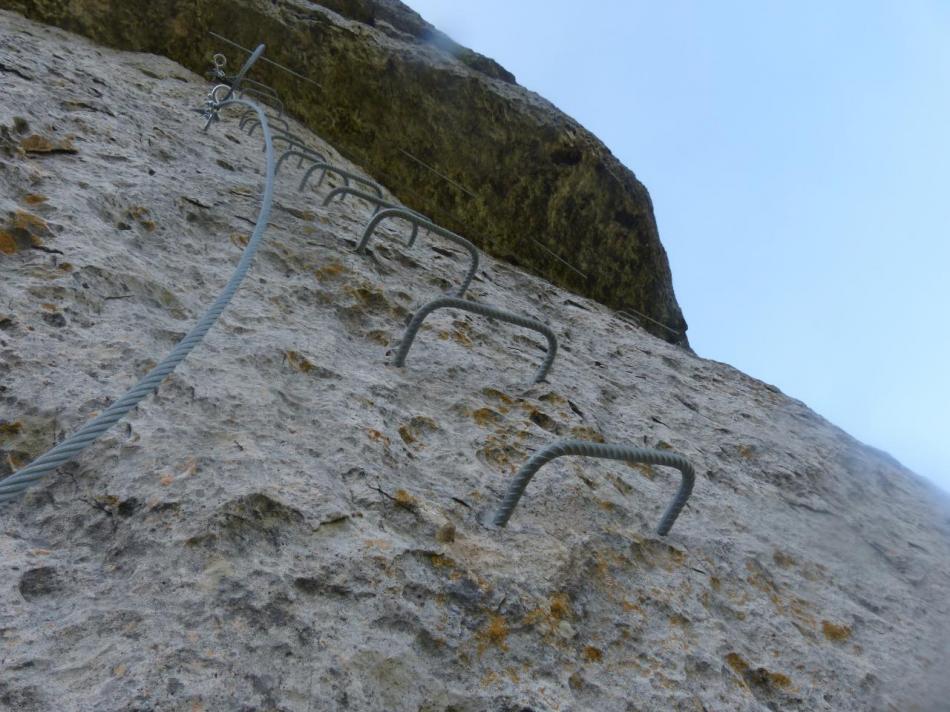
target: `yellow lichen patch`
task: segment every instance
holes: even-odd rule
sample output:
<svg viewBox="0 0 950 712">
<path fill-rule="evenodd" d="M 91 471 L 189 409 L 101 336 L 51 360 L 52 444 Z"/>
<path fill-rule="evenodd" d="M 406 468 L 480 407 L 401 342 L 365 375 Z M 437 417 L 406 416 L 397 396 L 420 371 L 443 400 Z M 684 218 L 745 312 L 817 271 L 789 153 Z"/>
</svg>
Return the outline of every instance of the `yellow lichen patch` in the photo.
<svg viewBox="0 0 950 712">
<path fill-rule="evenodd" d="M 32 235 L 39 234 L 48 234 L 50 231 L 48 225 L 45 220 L 26 211 L 15 211 L 12 224 L 14 229 L 24 230 Z"/>
<path fill-rule="evenodd" d="M 545 401 L 554 405 L 563 405 L 567 404 L 567 399 L 560 395 L 554 392 L 550 392 L 539 396 L 539 400 Z"/>
<path fill-rule="evenodd" d="M 792 680 L 783 673 L 771 671 L 763 667 L 753 669 L 737 652 L 726 654 L 725 659 L 730 668 L 740 676 L 746 685 L 768 690 L 785 689 L 792 687 Z"/>
<path fill-rule="evenodd" d="M 710 585 L 713 590 L 718 592 L 721 588 L 721 582 L 719 578 L 715 576 L 710 576 Z"/>
<path fill-rule="evenodd" d="M 746 567 L 750 574 L 747 578 L 747 582 L 764 593 L 771 594 L 777 594 L 777 590 L 773 582 L 769 577 L 767 571 L 754 559 L 746 562 Z"/>
<path fill-rule="evenodd" d="M 487 671 L 480 680 L 480 684 L 484 687 L 489 687 L 497 684 L 499 676 L 497 672 L 493 671 Z"/>
<path fill-rule="evenodd" d="M 39 194 L 28 194 L 23 199 L 26 204 L 31 205 L 35 205 L 40 204 L 47 201 L 48 199 L 47 197 Z"/>
<path fill-rule="evenodd" d="M 547 414 L 530 404 L 522 404 L 522 408 L 526 414 L 528 420 L 541 428 L 550 432 L 560 433 L 564 430 L 557 421 Z"/>
<path fill-rule="evenodd" d="M 311 362 L 298 352 L 294 351 L 285 351 L 284 357 L 286 362 L 294 369 L 307 374 L 313 370 L 314 366 Z"/>
<path fill-rule="evenodd" d="M 13 235 L 0 229 L 0 253 L 10 255 L 16 253 L 18 249 L 18 245 Z"/>
<path fill-rule="evenodd" d="M 364 306 L 377 308 L 389 306 L 386 298 L 381 289 L 370 285 L 355 286 L 347 285 L 342 290 L 347 294 L 358 301 Z"/>
<path fill-rule="evenodd" d="M 447 522 L 439 527 L 436 533 L 436 540 L 442 543 L 453 543 L 456 538 L 456 527 L 451 522 Z"/>
<path fill-rule="evenodd" d="M 605 438 L 601 433 L 595 429 L 588 426 L 573 426 L 570 431 L 571 435 L 575 438 L 600 443 L 605 443 Z"/>
<path fill-rule="evenodd" d="M 498 412 L 486 407 L 478 409 L 471 414 L 474 421 L 479 425 L 485 427 L 498 422 L 504 417 Z"/>
<path fill-rule="evenodd" d="M 838 625 L 826 620 L 821 621 L 822 632 L 826 639 L 835 642 L 842 642 L 850 638 L 852 632 L 851 628 L 845 625 Z"/>
<path fill-rule="evenodd" d="M 738 447 L 738 454 L 742 457 L 747 459 L 751 458 L 754 454 L 754 450 L 751 446 L 743 445 Z"/>
<path fill-rule="evenodd" d="M 478 647 L 479 653 L 481 653 L 492 644 L 503 651 L 508 651 L 507 640 L 510 631 L 506 620 L 500 615 L 493 613 L 489 615 L 488 621 L 484 627 L 480 629 L 476 635 L 479 642 Z"/>
<path fill-rule="evenodd" d="M 582 656 L 587 662 L 594 663 L 602 662 L 603 657 L 603 651 L 593 646 L 587 645 L 582 652 Z"/>
<path fill-rule="evenodd" d="M 566 593 L 557 592 L 552 594 L 547 602 L 526 613 L 522 620 L 523 625 L 536 626 L 541 626 L 542 632 L 548 635 L 557 636 L 561 624 L 569 625 L 566 620 L 573 616 L 569 597 Z"/>
<path fill-rule="evenodd" d="M 381 442 L 387 446 L 389 446 L 391 442 L 389 437 L 386 436 L 378 430 L 370 428 L 367 428 L 366 431 L 369 438 L 375 442 Z"/>
<path fill-rule="evenodd" d="M 600 508 L 606 511 L 612 511 L 617 507 L 614 503 L 608 500 L 597 500 L 597 503 Z"/>
<path fill-rule="evenodd" d="M 486 439 L 485 445 L 477 451 L 486 461 L 504 471 L 514 472 L 516 468 L 526 457 L 526 451 L 519 446 L 511 444 L 508 439 L 509 434 L 504 431 L 497 431 Z"/>
<path fill-rule="evenodd" d="M 655 478 L 656 473 L 652 465 L 645 463 L 627 463 L 629 467 L 634 469 L 641 473 L 642 475 L 651 480 Z"/>
<path fill-rule="evenodd" d="M 682 615 L 677 613 L 673 613 L 669 619 L 671 624 L 678 627 L 686 627 L 690 623 L 689 619 Z"/>
<path fill-rule="evenodd" d="M 456 567 L 456 562 L 450 557 L 440 554 L 432 554 L 430 557 L 430 562 L 435 569 L 445 569 L 454 570 Z"/>
<path fill-rule="evenodd" d="M 486 396 L 497 400 L 506 405 L 513 405 L 515 401 L 512 397 L 497 389 L 490 387 L 486 387 L 482 389 L 482 394 Z"/>
<path fill-rule="evenodd" d="M 643 612 L 642 606 L 636 603 L 633 603 L 625 599 L 621 601 L 621 605 L 622 609 L 626 612 L 634 612 L 642 614 Z"/>
<path fill-rule="evenodd" d="M 774 563 L 782 568 L 788 568 L 796 564 L 796 560 L 791 556 L 777 549 L 773 553 L 773 559 Z"/>
<path fill-rule="evenodd" d="M 71 263 L 63 262 L 58 265 L 58 269 L 65 272 L 69 272 L 73 271 L 74 267 Z"/>
<path fill-rule="evenodd" d="M 459 329 L 455 329 L 451 331 L 441 330 L 438 333 L 438 338 L 442 340 L 452 340 L 461 345 L 467 347 L 471 347 L 473 342 L 467 333 Z"/>
<path fill-rule="evenodd" d="M 552 617 L 558 620 L 569 618 L 573 615 L 569 597 L 566 593 L 558 592 L 551 595 L 549 602 L 549 610 Z"/>
<path fill-rule="evenodd" d="M 517 668 L 513 667 L 508 667 L 505 671 L 509 678 L 513 683 L 520 683 L 520 674 Z"/>
<path fill-rule="evenodd" d="M 737 653 L 733 652 L 726 655 L 725 658 L 726 662 L 733 670 L 741 675 L 749 670 L 749 664 Z"/>
<path fill-rule="evenodd" d="M 439 426 L 432 418 L 425 416 L 414 416 L 409 422 L 400 426 L 398 430 L 400 436 L 406 444 L 416 443 L 421 439 L 424 434 L 431 433 L 439 430 Z"/>
<path fill-rule="evenodd" d="M 70 139 L 60 140 L 55 141 L 37 134 L 33 134 L 20 140 L 20 148 L 27 153 L 39 154 L 62 153 L 76 153 L 77 151 Z"/>
<path fill-rule="evenodd" d="M 765 672 L 769 681 L 774 687 L 785 688 L 791 687 L 792 683 L 791 679 L 788 676 L 778 672 L 766 671 Z"/>
<path fill-rule="evenodd" d="M 249 241 L 249 235 L 242 233 L 232 233 L 230 236 L 230 241 L 236 246 L 240 248 L 246 247 Z"/>
<path fill-rule="evenodd" d="M 415 508 L 418 504 L 418 500 L 403 489 L 399 489 L 393 494 L 393 499 L 397 505 L 410 510 Z"/>
<path fill-rule="evenodd" d="M 343 265 L 337 262 L 333 262 L 315 270 L 314 274 L 319 281 L 327 281 L 340 278 L 347 270 Z"/>
<path fill-rule="evenodd" d="M 2 421 L 0 424 L 0 436 L 11 437 L 19 434 L 23 428 L 22 422 L 18 421 Z"/>
<path fill-rule="evenodd" d="M 641 564 L 648 568 L 660 567 L 668 572 L 684 565 L 686 561 L 686 555 L 682 550 L 660 541 L 636 538 L 631 544 L 630 551 L 634 562 Z"/>
<path fill-rule="evenodd" d="M 368 339 L 383 346 L 388 346 L 390 341 L 390 335 L 386 332 L 382 330 L 372 330 L 366 334 Z"/>
</svg>

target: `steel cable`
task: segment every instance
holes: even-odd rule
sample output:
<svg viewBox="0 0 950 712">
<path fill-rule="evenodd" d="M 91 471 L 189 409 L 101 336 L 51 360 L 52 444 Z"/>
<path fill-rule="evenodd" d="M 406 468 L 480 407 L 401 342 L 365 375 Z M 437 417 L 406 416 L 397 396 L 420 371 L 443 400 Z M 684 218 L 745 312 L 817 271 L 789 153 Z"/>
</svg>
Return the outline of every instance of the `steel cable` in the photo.
<svg viewBox="0 0 950 712">
<path fill-rule="evenodd" d="M 241 99 L 227 99 L 220 102 L 212 101 L 212 113 L 226 106 L 240 104 L 254 109 L 258 114 L 263 131 L 266 152 L 265 183 L 260 211 L 251 237 L 234 272 L 221 293 L 189 333 L 177 344 L 175 348 L 138 383 L 117 401 L 71 436 L 42 455 L 28 465 L 0 481 L 0 503 L 12 500 L 45 475 L 72 459 L 96 440 L 145 398 L 156 390 L 160 384 L 187 356 L 199 344 L 229 303 L 249 270 L 267 226 L 273 200 L 275 167 L 274 152 L 267 118 L 262 108 L 254 102 Z"/>
</svg>

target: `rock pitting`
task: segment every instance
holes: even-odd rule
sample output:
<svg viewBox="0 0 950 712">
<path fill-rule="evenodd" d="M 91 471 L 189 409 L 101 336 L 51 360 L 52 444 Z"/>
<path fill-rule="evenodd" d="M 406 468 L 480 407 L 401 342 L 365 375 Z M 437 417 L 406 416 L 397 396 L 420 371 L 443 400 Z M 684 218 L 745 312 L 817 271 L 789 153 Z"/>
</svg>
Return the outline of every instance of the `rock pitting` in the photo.
<svg viewBox="0 0 950 712">
<path fill-rule="evenodd" d="M 938 710 L 947 698 L 950 519 L 946 498 L 896 462 L 850 437 L 773 387 L 669 344 L 619 318 L 609 308 L 486 256 L 467 296 L 547 323 L 562 346 L 547 383 L 529 383 L 545 346 L 535 335 L 462 312 L 440 311 L 427 319 L 406 369 L 389 365 L 407 316 L 422 304 L 456 288 L 469 256 L 431 234 L 407 249 L 408 228 L 384 224 L 365 256 L 352 252 L 373 208 L 356 200 L 319 206 L 332 184 L 297 194 L 298 170 L 281 173 L 270 229 L 248 279 L 208 338 L 157 392 L 82 456 L 0 511 L 0 710 L 410 710 L 448 712 L 575 710 Z M 0 475 L 16 470 L 82 424 L 132 384 L 184 334 L 228 279 L 256 216 L 261 186 L 261 138 L 239 133 L 233 112 L 206 134 L 196 113 L 208 88 L 201 78 L 162 56 L 117 52 L 0 10 L 5 102 L 0 113 L 0 219 L 17 247 L 0 252 Z M 566 457 L 550 463 L 534 478 L 506 530 L 486 529 L 477 517 L 497 504 L 514 471 L 536 450 L 560 436 L 670 449 L 687 456 L 697 471 L 695 492 L 667 538 L 651 534 L 679 481 L 675 470 Z M 32 134 L 75 151 L 31 153 L 19 143 Z M 311 143 L 348 170 L 362 172 L 316 135 Z"/>
</svg>

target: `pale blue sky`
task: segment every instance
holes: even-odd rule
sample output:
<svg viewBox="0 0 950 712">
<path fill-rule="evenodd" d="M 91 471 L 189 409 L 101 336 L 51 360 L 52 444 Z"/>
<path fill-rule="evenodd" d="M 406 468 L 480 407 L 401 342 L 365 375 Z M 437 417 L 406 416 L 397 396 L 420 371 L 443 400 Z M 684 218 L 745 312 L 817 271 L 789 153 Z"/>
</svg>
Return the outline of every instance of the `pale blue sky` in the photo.
<svg viewBox="0 0 950 712">
<path fill-rule="evenodd" d="M 677 296 L 689 323 L 690 342 L 700 355 L 727 362 L 781 388 L 863 441 L 887 451 L 919 473 L 950 491 L 950 338 L 948 334 L 950 189 L 950 1 L 763 1 L 506 0 L 409 0 L 410 6 L 457 41 L 495 59 L 515 74 L 520 84 L 543 95 L 599 136 L 651 191 L 662 241 L 669 254 Z"/>
</svg>

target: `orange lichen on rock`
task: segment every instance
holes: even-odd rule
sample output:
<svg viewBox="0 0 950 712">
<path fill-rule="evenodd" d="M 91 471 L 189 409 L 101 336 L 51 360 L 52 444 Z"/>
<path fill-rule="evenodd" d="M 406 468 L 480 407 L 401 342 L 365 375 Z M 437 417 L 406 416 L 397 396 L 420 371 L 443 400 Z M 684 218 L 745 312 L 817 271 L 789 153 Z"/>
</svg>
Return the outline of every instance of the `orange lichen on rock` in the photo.
<svg viewBox="0 0 950 712">
<path fill-rule="evenodd" d="M 835 624 L 824 619 L 821 623 L 822 631 L 826 639 L 835 642 L 842 642 L 848 639 L 852 634 L 852 629 L 848 626 Z"/>
<path fill-rule="evenodd" d="M 725 660 L 729 667 L 739 675 L 747 686 L 769 690 L 786 689 L 792 686 L 792 680 L 783 673 L 771 671 L 763 667 L 753 668 L 737 653 L 733 652 L 725 655 Z"/>
<path fill-rule="evenodd" d="M 418 504 L 418 500 L 403 489 L 399 489 L 393 494 L 393 499 L 397 505 L 407 509 L 414 509 Z"/>
<path fill-rule="evenodd" d="M 484 407 L 486 408 L 479 408 L 472 413 L 473 420 L 480 426 L 487 426 L 491 424 L 496 423 L 502 419 L 502 415 L 490 408 Z"/>
<path fill-rule="evenodd" d="M 50 233 L 49 227 L 45 220 L 26 211 L 15 211 L 12 224 L 14 229 L 24 230 L 33 235 Z"/>
<path fill-rule="evenodd" d="M 438 338 L 442 340 L 452 340 L 461 345 L 467 347 L 471 347 L 473 342 L 469 335 L 469 330 L 468 325 L 463 322 L 460 323 L 466 328 L 459 327 L 459 322 L 455 323 L 456 328 L 451 331 L 441 330 L 438 333 Z"/>
<path fill-rule="evenodd" d="M 0 436 L 13 436 L 17 435 L 21 432 L 23 427 L 22 422 L 18 421 L 0 421 Z"/>
<path fill-rule="evenodd" d="M 379 431 L 371 428 L 367 428 L 366 431 L 371 440 L 377 442 L 381 442 L 387 446 L 391 444 L 390 438 Z"/>
<path fill-rule="evenodd" d="M 53 140 L 36 134 L 32 134 L 20 140 L 20 147 L 25 153 L 36 154 L 69 153 L 73 154 L 78 152 L 70 139 L 58 140 Z"/>
<path fill-rule="evenodd" d="M 504 617 L 495 613 L 489 614 L 489 619 L 485 626 L 479 630 L 476 636 L 479 642 L 478 648 L 480 654 L 492 644 L 503 651 L 508 651 L 507 638 L 510 632 L 507 622 Z"/>
<path fill-rule="evenodd" d="M 341 264 L 337 262 L 333 262 L 315 270 L 314 274 L 319 281 L 326 281 L 339 278 L 347 269 Z"/>
<path fill-rule="evenodd" d="M 500 390 L 490 387 L 486 387 L 482 389 L 482 393 L 486 396 L 497 400 L 506 405 L 511 405 L 515 402 L 513 398 Z"/>
<path fill-rule="evenodd" d="M 10 255 L 16 253 L 18 250 L 18 245 L 16 239 L 8 232 L 0 230 L 0 253 Z"/>
<path fill-rule="evenodd" d="M 571 617 L 573 613 L 572 610 L 569 596 L 565 593 L 559 592 L 551 595 L 549 602 L 550 615 L 555 619 L 559 620 Z"/>
<path fill-rule="evenodd" d="M 285 357 L 285 361 L 294 369 L 304 373 L 308 373 L 313 370 L 314 366 L 311 362 L 298 352 L 294 351 L 286 351 L 284 355 Z"/>
<path fill-rule="evenodd" d="M 588 645 L 583 649 L 582 655 L 585 660 L 592 663 L 601 662 L 603 658 L 603 651 L 593 646 Z"/>
<path fill-rule="evenodd" d="M 626 463 L 632 468 L 640 472 L 642 475 L 651 480 L 655 478 L 656 474 L 655 470 L 650 464 L 644 463 Z"/>
<path fill-rule="evenodd" d="M 605 438 L 601 433 L 595 429 L 588 426 L 575 426 L 571 428 L 570 433 L 574 438 L 600 443 L 605 443 Z"/>
</svg>

